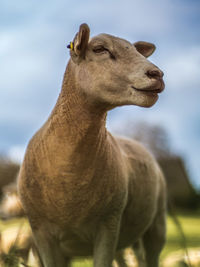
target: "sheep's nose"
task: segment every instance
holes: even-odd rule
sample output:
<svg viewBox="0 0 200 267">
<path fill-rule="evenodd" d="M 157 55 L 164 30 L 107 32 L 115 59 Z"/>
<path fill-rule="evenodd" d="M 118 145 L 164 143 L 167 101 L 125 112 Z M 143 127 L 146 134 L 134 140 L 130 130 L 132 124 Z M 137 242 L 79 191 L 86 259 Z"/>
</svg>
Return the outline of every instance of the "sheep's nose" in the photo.
<svg viewBox="0 0 200 267">
<path fill-rule="evenodd" d="M 158 79 L 162 78 L 164 74 L 161 70 L 157 69 L 151 69 L 153 70 L 148 70 L 146 73 L 146 74 L 149 78 L 153 78 Z"/>
</svg>

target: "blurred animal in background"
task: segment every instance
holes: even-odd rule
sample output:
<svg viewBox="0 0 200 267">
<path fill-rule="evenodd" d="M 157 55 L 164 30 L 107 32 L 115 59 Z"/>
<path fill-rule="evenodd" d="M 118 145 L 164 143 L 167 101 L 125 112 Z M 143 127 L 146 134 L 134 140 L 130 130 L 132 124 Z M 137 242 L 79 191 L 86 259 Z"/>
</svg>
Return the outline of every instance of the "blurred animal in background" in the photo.
<svg viewBox="0 0 200 267">
<path fill-rule="evenodd" d="M 19 225 L 19 221 L 14 227 L 12 225 L 5 230 L 0 233 L 0 261 L 3 266 L 11 267 L 18 266 L 20 263 L 26 266 L 28 262 L 31 252 L 33 255 L 36 266 L 40 266 L 40 260 L 36 249 L 34 243 L 31 230 L 29 225 L 28 225 L 26 220 L 22 220 Z M 2 188 L 3 195 L 2 196 L 2 200 L 0 206 L 0 219 L 4 221 L 9 221 L 16 218 L 22 219 L 26 218 L 17 190 L 17 184 L 15 179 L 15 181 L 7 185 Z"/>
<path fill-rule="evenodd" d="M 112 136 L 105 128 L 107 111 L 118 106 L 127 105 L 135 105 L 143 107 L 150 107 L 156 103 L 158 96 L 164 89 L 163 72 L 146 58 L 155 51 L 155 45 L 146 42 L 140 41 L 133 44 L 123 39 L 106 34 L 101 34 L 90 39 L 90 30 L 87 24 L 82 24 L 73 41 L 69 46 L 71 58 L 66 69 L 61 92 L 55 107 L 49 118 L 40 130 L 34 135 L 29 144 L 19 173 L 18 188 L 23 207 L 31 225 L 35 242 L 43 263 L 44 267 L 63 267 L 69 266 L 71 259 L 77 256 L 93 256 L 95 267 L 110 267 L 115 258 L 119 266 L 126 266 L 123 256 L 123 249 L 131 245 L 135 251 L 140 266 L 151 267 L 159 267 L 159 255 L 165 242 L 166 192 L 165 182 L 161 171 L 154 157 L 141 145 L 135 141 Z"/>
<path fill-rule="evenodd" d="M 21 227 L 12 227 L 9 229 L 5 230 L 1 233 L 0 234 L 0 266 L 14 267 L 14 266 L 18 267 L 21 262 L 25 267 L 29 257 L 30 252 L 34 247 L 30 227 L 29 230 L 22 225 Z M 35 257 L 36 255 L 34 251 Z"/>
<path fill-rule="evenodd" d="M 17 190 L 17 186 L 16 181 L 8 185 L 4 186 L 2 190 L 3 192 L 2 200 L 0 206 L 0 218 L 4 220 L 18 217 L 22 217 L 25 216 L 23 207 L 22 206 Z"/>
<path fill-rule="evenodd" d="M 16 180 L 17 174 L 19 170 L 19 165 L 10 161 L 2 156 L 0 159 L 0 196 L 1 200 L 0 207 L 0 219 L 9 221 L 11 219 L 16 218 L 20 218 L 24 217 L 24 213 L 17 191 L 17 185 Z M 28 259 L 29 253 L 33 246 L 33 241 L 31 232 L 30 228 L 21 227 L 12 227 L 6 230 L 1 231 L 0 236 L 0 265 L 10 267 L 17 266 L 21 262 L 26 263 Z"/>
</svg>

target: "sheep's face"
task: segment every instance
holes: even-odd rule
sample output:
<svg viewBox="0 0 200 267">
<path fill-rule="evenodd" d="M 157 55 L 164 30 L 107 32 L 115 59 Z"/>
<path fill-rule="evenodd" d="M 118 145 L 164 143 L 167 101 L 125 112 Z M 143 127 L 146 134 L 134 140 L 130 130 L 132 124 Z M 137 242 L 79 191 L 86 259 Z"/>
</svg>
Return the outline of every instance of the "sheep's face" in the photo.
<svg viewBox="0 0 200 267">
<path fill-rule="evenodd" d="M 99 35 L 93 38 L 89 42 L 89 29 L 87 25 L 83 24 L 80 29 L 74 40 L 74 46 L 71 52 L 72 63 L 75 73 L 76 81 L 80 89 L 93 101 L 97 103 L 104 103 L 110 108 L 123 105 L 136 105 L 146 107 L 150 107 L 157 101 L 159 93 L 164 90 L 163 74 L 161 70 L 146 59 L 149 56 L 154 52 L 155 47 L 152 43 L 140 42 L 133 44 L 125 40 L 110 35 L 104 34 Z"/>
</svg>

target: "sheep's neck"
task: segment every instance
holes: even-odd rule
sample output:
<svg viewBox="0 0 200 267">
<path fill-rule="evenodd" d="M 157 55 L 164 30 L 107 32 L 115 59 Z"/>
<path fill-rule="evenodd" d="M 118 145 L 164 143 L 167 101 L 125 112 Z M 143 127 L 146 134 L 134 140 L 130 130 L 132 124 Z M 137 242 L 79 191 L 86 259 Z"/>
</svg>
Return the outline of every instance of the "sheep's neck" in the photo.
<svg viewBox="0 0 200 267">
<path fill-rule="evenodd" d="M 50 122 L 51 128 L 54 133 L 64 145 L 71 148 L 74 151 L 80 152 L 86 150 L 95 150 L 105 142 L 107 133 L 105 125 L 106 119 L 106 111 L 98 107 L 99 108 L 92 106 L 84 95 L 76 87 L 73 76 L 68 70 L 66 70 L 61 93 L 58 100 L 56 105 L 50 117 Z"/>
</svg>

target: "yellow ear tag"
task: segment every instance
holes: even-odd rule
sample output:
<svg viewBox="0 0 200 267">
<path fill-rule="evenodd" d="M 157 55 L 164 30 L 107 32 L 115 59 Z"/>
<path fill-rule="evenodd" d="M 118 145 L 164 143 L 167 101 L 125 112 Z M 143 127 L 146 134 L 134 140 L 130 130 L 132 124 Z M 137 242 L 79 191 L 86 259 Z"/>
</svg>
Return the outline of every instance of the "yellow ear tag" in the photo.
<svg viewBox="0 0 200 267">
<path fill-rule="evenodd" d="M 71 41 L 69 45 L 67 45 L 67 49 L 68 47 L 70 50 L 74 50 L 74 43 L 72 42 Z"/>
<path fill-rule="evenodd" d="M 73 42 L 70 42 L 70 50 L 73 50 L 74 49 L 74 45 Z"/>
</svg>

